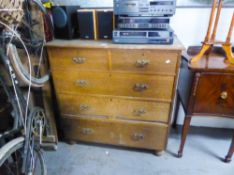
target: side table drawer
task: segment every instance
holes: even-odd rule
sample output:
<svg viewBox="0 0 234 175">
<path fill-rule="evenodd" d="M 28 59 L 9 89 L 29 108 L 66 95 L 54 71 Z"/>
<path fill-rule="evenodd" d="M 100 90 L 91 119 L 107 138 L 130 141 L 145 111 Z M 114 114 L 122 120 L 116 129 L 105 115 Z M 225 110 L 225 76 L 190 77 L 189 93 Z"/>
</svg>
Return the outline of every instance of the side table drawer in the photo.
<svg viewBox="0 0 234 175">
<path fill-rule="evenodd" d="M 168 126 L 163 124 L 155 124 L 140 122 L 132 122 L 120 121 L 92 119 L 75 118 L 71 118 L 64 116 L 63 117 L 61 122 L 64 130 L 65 139 L 71 140 L 90 141 L 98 143 L 113 144 L 115 145 L 128 146 L 139 148 L 145 148 L 155 150 L 164 150 L 166 145 L 167 135 Z"/>
<path fill-rule="evenodd" d="M 196 86 L 194 90 L 195 100 L 194 111 L 195 113 L 208 114 L 214 114 L 218 116 L 233 116 L 234 114 L 234 107 L 233 109 L 234 103 L 234 75 L 226 74 L 220 75 L 206 73 L 202 73 L 198 80 L 197 87 Z"/>
<path fill-rule="evenodd" d="M 175 53 L 169 51 L 165 51 L 141 50 L 112 50 L 112 70 L 115 71 L 136 72 L 147 73 L 164 74 L 175 75 L 176 68 L 178 55 Z"/>
<path fill-rule="evenodd" d="M 66 69 L 87 70 L 99 70 L 103 71 L 108 70 L 108 53 L 106 50 L 96 49 L 85 49 L 65 48 L 54 48 L 49 50 L 50 58 L 50 62 L 53 70 L 54 69 Z"/>
</svg>

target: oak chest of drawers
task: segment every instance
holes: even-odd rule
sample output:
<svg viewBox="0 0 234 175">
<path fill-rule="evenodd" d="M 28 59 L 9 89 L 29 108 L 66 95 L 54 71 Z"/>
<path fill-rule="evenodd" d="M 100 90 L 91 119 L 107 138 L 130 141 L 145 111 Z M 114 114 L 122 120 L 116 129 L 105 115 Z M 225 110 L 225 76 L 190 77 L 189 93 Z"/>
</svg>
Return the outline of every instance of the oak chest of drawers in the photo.
<svg viewBox="0 0 234 175">
<path fill-rule="evenodd" d="M 89 41 L 77 40 L 69 41 L 55 40 L 47 44 L 48 51 L 52 75 L 60 112 L 60 121 L 65 139 L 74 141 L 78 140 L 92 142 L 117 145 L 155 150 L 157 152 L 165 151 L 170 125 L 170 118 L 172 111 L 172 106 L 177 82 L 178 68 L 180 63 L 181 53 L 183 47 L 176 38 L 174 45 L 119 45 L 113 44 L 109 41 Z"/>
</svg>

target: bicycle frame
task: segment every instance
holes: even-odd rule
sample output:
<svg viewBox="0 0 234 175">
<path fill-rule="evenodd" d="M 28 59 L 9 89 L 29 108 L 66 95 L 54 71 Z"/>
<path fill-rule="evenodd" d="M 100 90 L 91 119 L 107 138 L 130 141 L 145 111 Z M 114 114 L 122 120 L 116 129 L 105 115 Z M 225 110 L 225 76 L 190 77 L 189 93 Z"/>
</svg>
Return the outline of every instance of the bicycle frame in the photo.
<svg viewBox="0 0 234 175">
<path fill-rule="evenodd" d="M 5 139 L 3 140 L 10 138 L 15 135 L 19 135 L 23 133 L 21 132 L 24 131 L 24 127 L 23 123 L 26 111 L 26 101 L 24 98 L 23 94 L 20 89 L 16 75 L 9 59 L 4 53 L 3 49 L 0 49 L 0 59 L 2 62 L 7 72 L 8 77 L 4 77 L 4 76 L 0 74 L 0 83 L 2 86 L 9 100 L 13 106 L 13 109 L 16 114 L 14 120 L 14 124 L 12 129 L 1 134 L 0 136 L 0 140 Z M 24 155 L 23 162 L 22 171 L 24 174 L 27 170 L 27 161 L 29 153 L 31 134 L 31 126 L 30 126 L 32 119 L 33 115 L 29 115 L 25 124 L 27 127 L 27 132 L 23 134 L 25 138 L 24 151 Z M 13 90 L 6 84 L 6 80 L 7 78 L 12 80 L 12 84 L 14 84 L 14 90 Z M 19 101 L 17 105 L 17 101 L 15 97 L 15 93 L 17 93 L 18 99 Z M 21 108 L 22 112 L 19 116 L 20 111 L 19 108 Z"/>
</svg>

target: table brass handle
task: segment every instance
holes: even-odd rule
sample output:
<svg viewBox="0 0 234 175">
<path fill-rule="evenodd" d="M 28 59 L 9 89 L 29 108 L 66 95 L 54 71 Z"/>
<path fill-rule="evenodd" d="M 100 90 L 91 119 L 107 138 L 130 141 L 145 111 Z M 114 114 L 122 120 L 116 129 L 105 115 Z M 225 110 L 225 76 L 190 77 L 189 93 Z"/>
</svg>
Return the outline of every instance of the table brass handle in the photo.
<svg viewBox="0 0 234 175">
<path fill-rule="evenodd" d="M 143 68 L 149 65 L 150 63 L 150 61 L 148 60 L 143 59 L 141 60 L 137 60 L 136 62 L 136 66 L 139 68 Z"/>
<path fill-rule="evenodd" d="M 135 133 L 132 135 L 132 139 L 135 141 L 139 141 L 144 140 L 144 134 L 140 133 Z"/>
<path fill-rule="evenodd" d="M 93 134 L 94 130 L 93 132 L 93 129 L 89 128 L 82 128 L 81 132 L 82 132 L 83 135 L 89 135 Z"/>
<path fill-rule="evenodd" d="M 147 110 L 143 108 L 141 109 L 134 110 L 134 112 L 133 112 L 135 116 L 141 116 L 147 113 Z"/>
<path fill-rule="evenodd" d="M 228 93 L 225 91 L 220 94 L 220 97 L 222 100 L 226 100 L 228 97 Z"/>
<path fill-rule="evenodd" d="M 86 87 L 88 85 L 88 81 L 86 80 L 77 80 L 76 83 L 77 86 L 82 87 Z"/>
<path fill-rule="evenodd" d="M 142 83 L 136 83 L 133 88 L 136 92 L 137 91 L 141 92 L 147 90 L 149 87 L 149 85 Z"/>
<path fill-rule="evenodd" d="M 86 58 L 78 57 L 74 57 L 73 60 L 74 63 L 79 64 L 84 64 L 86 60 Z"/>
<path fill-rule="evenodd" d="M 90 109 L 90 106 L 86 104 L 80 104 L 79 108 L 81 112 L 82 111 L 86 111 Z"/>
</svg>

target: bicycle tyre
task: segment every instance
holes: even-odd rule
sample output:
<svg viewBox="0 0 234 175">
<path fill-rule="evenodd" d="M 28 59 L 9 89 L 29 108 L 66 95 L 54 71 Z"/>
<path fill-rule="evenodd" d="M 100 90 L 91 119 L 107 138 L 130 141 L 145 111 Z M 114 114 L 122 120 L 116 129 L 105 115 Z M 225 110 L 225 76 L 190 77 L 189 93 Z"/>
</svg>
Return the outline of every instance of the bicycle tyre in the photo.
<svg viewBox="0 0 234 175">
<path fill-rule="evenodd" d="M 23 149 L 24 145 L 25 139 L 24 137 L 19 137 L 9 142 L 0 149 L 0 169 L 5 162 L 12 154 L 21 149 Z M 34 149 L 35 153 L 37 154 L 41 169 L 41 174 L 39 175 L 47 175 L 47 171 L 44 159 L 41 151 L 35 148 Z"/>
</svg>

